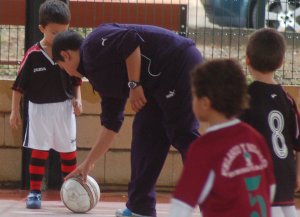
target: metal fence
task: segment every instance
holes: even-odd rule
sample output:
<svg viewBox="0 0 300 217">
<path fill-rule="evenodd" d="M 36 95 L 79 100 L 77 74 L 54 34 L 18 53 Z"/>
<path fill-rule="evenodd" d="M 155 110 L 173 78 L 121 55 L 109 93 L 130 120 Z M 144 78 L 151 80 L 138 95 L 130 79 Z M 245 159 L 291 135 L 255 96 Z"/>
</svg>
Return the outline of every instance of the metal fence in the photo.
<svg viewBox="0 0 300 217">
<path fill-rule="evenodd" d="M 181 0 L 70 0 L 69 3 L 72 16 L 71 27 L 81 32 L 85 35 L 89 33 L 93 27 L 105 22 L 136 23 L 158 25 L 172 30 L 180 34 L 193 39 L 206 59 L 224 57 L 236 58 L 242 63 L 246 71 L 245 60 L 245 49 L 248 35 L 257 28 L 268 26 L 275 28 L 282 32 L 286 37 L 288 48 L 284 65 L 277 71 L 276 78 L 283 84 L 300 84 L 299 38 L 300 26 L 300 0 Z M 25 18 L 26 13 L 25 0 L 0 0 L 0 75 L 3 77 L 14 77 L 17 71 L 18 65 L 24 54 Z"/>
</svg>

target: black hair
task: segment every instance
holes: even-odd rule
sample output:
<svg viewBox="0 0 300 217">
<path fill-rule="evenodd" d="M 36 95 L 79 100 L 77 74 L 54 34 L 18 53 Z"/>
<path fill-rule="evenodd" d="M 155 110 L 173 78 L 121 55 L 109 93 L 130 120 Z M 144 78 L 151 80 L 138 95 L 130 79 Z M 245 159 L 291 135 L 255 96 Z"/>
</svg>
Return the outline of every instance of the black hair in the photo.
<svg viewBox="0 0 300 217">
<path fill-rule="evenodd" d="M 269 28 L 264 28 L 255 31 L 249 38 L 246 50 L 247 57 L 249 58 L 251 67 L 256 70 L 262 73 L 266 72 L 267 73 L 272 72 L 279 68 L 283 61 L 286 49 L 286 45 L 285 40 L 282 34 L 277 31 L 277 30 Z"/>
<path fill-rule="evenodd" d="M 68 31 L 58 33 L 55 37 L 53 41 L 52 48 L 52 52 L 53 60 L 56 61 L 64 61 L 63 57 L 61 55 L 61 51 L 71 50 L 76 51 L 74 50 L 79 50 L 81 45 L 83 41 L 83 37 L 78 33 L 72 30 L 68 30 Z"/>
<path fill-rule="evenodd" d="M 232 59 L 214 59 L 201 64 L 194 69 L 192 73 L 192 83 L 194 91 L 194 94 L 197 98 L 206 97 L 211 101 L 212 108 L 219 112 L 223 114 L 228 118 L 239 115 L 244 109 L 248 108 L 248 101 L 249 97 L 247 91 L 247 85 L 245 76 L 243 71 L 239 63 Z"/>
<path fill-rule="evenodd" d="M 41 5 L 39 9 L 39 24 L 45 27 L 47 25 L 50 23 L 65 24 L 69 24 L 70 22 L 70 17 L 71 17 L 69 8 L 67 4 L 62 1 L 58 0 L 48 0 L 41 4 Z"/>
</svg>

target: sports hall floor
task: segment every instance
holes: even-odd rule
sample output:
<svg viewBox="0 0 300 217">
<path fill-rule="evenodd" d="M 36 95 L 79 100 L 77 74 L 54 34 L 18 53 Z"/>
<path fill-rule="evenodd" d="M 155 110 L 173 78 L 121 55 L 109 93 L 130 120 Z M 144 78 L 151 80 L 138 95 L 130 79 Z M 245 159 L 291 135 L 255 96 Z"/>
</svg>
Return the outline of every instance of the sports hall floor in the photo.
<svg viewBox="0 0 300 217">
<path fill-rule="evenodd" d="M 42 195 L 43 199 L 42 205 L 42 209 L 37 210 L 25 209 L 25 202 L 28 191 L 22 190 L 0 190 L 0 216 L 7 217 L 27 217 L 31 216 L 42 217 L 50 216 L 63 217 L 86 217 L 90 216 L 105 217 L 114 217 L 115 210 L 121 208 L 125 207 L 125 203 L 127 200 L 127 193 L 122 192 L 102 193 L 101 194 L 100 200 L 96 207 L 87 213 L 85 214 L 77 214 L 73 213 L 66 208 L 60 200 L 59 191 L 51 190 L 44 191 Z M 157 206 L 157 212 L 159 217 L 163 217 L 167 216 L 167 212 L 169 207 L 168 202 L 169 202 L 170 194 L 166 193 L 158 193 L 157 196 L 158 203 Z M 195 211 L 195 214 L 192 216 L 200 216 L 199 211 Z"/>
<path fill-rule="evenodd" d="M 120 192 L 106 193 L 102 193 L 100 200 L 96 207 L 89 212 L 85 214 L 77 214 L 73 213 L 66 208 L 60 200 L 59 191 L 49 190 L 43 192 L 43 198 L 42 209 L 36 210 L 25 209 L 25 202 L 27 194 L 27 191 L 21 190 L 0 190 L 0 216 L 7 217 L 27 217 L 31 216 L 42 217 L 56 216 L 57 217 L 77 217 L 81 216 L 86 217 L 90 216 L 105 217 L 114 217 L 115 210 L 124 207 L 127 199 L 126 193 Z M 157 201 L 158 199 L 157 209 L 158 217 L 163 217 L 167 216 L 167 212 L 169 207 L 168 203 L 170 198 L 170 194 L 166 193 L 157 193 Z M 296 205 L 298 210 L 298 214 L 300 217 L 300 197 L 296 199 Z M 200 216 L 198 209 L 195 210 L 193 217 Z"/>
</svg>

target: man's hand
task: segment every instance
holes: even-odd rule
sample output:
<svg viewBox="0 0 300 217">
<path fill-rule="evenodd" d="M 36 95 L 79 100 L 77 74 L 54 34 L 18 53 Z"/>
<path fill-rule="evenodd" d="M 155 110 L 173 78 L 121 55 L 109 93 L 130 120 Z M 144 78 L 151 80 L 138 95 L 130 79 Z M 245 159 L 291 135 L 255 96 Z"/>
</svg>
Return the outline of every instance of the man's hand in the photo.
<svg viewBox="0 0 300 217">
<path fill-rule="evenodd" d="M 94 164 L 89 164 L 89 163 L 85 161 L 81 164 L 73 171 L 66 176 L 65 179 L 66 180 L 72 177 L 74 177 L 80 175 L 82 178 L 84 183 L 86 183 L 87 179 L 87 176 L 92 169 L 94 168 Z"/>
<path fill-rule="evenodd" d="M 143 108 L 147 102 L 147 101 L 145 97 L 143 87 L 140 85 L 133 89 L 130 89 L 129 99 L 132 107 L 133 111 L 137 112 Z"/>
</svg>

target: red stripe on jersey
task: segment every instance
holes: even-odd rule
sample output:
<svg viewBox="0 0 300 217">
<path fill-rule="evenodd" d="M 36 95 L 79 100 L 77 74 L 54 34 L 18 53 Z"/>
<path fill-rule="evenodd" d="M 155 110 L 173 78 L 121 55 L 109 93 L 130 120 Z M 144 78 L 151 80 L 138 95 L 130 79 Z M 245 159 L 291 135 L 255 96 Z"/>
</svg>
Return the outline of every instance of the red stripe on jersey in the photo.
<svg viewBox="0 0 300 217">
<path fill-rule="evenodd" d="M 41 48 L 36 44 L 34 45 L 30 48 L 28 49 L 23 58 L 21 62 L 18 70 L 18 74 L 19 74 L 21 70 L 29 55 L 34 52 L 40 52 L 41 50 Z"/>
<path fill-rule="evenodd" d="M 19 87 L 12 87 L 12 89 L 16 91 L 21 93 L 22 95 L 24 91 L 24 90 Z"/>
<path fill-rule="evenodd" d="M 73 81 L 73 86 L 80 86 L 82 83 L 82 79 L 80 78 L 74 78 Z"/>
<path fill-rule="evenodd" d="M 286 201 L 284 202 L 276 202 L 272 203 L 272 206 L 283 206 L 292 205 L 290 206 L 294 205 L 294 201 Z"/>
</svg>

